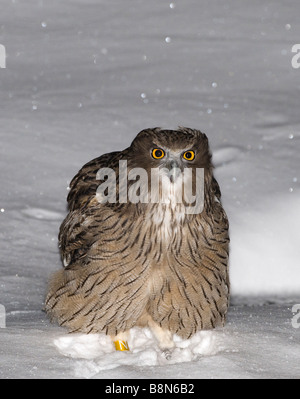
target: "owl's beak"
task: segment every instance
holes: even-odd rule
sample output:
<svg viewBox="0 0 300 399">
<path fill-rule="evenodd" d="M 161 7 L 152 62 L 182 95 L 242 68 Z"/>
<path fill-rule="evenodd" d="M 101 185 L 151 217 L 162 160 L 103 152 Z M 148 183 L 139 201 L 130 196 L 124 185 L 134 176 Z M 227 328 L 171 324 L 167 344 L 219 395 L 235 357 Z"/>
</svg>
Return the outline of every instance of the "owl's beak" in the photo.
<svg viewBox="0 0 300 399">
<path fill-rule="evenodd" d="M 170 161 L 166 164 L 166 168 L 169 170 L 168 174 L 169 180 L 170 178 L 171 183 L 175 183 L 175 182 L 180 175 L 182 174 L 182 170 L 181 166 L 177 161 L 173 160 L 171 161 Z"/>
</svg>

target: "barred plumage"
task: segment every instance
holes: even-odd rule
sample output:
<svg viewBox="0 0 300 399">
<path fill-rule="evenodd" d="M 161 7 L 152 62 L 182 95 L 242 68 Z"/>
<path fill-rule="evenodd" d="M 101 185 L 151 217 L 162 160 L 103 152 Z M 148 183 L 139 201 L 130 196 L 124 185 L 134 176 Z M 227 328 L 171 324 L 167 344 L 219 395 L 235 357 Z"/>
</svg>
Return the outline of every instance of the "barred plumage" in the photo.
<svg viewBox="0 0 300 399">
<path fill-rule="evenodd" d="M 222 206 L 219 186 L 214 177 L 207 137 L 199 131 L 185 128 L 172 131 L 157 128 L 142 131 L 127 150 L 104 155 L 85 165 L 73 179 L 68 199 L 70 213 L 61 225 L 59 240 L 61 253 L 65 268 L 54 275 L 50 282 L 45 308 L 50 317 L 73 332 L 95 333 L 102 332 L 115 337 L 128 332 L 135 326 L 150 326 L 164 350 L 173 346 L 172 333 L 185 338 L 189 338 L 199 330 L 211 329 L 224 324 L 229 302 L 229 286 L 228 267 L 229 245 L 228 221 Z M 181 160 L 185 168 L 205 168 L 205 190 L 204 209 L 201 214 L 185 214 L 185 204 L 172 205 L 157 203 L 117 203 L 102 204 L 95 198 L 99 182 L 96 174 L 101 168 L 108 167 L 115 169 L 119 183 L 119 160 L 127 160 L 129 170 L 135 167 L 145 168 L 150 176 L 151 169 L 164 166 L 167 159 L 158 161 L 150 156 L 152 149 L 157 147 L 163 149 L 167 153 L 181 154 L 185 150 L 193 150 L 196 155 L 192 163 Z"/>
</svg>

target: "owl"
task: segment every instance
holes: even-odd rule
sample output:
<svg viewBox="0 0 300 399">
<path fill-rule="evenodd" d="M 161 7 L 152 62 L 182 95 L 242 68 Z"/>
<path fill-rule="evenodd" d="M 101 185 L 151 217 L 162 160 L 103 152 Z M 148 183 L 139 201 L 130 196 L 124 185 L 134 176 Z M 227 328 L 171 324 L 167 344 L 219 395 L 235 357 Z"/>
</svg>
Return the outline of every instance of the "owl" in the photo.
<svg viewBox="0 0 300 399">
<path fill-rule="evenodd" d="M 149 129 L 141 131 L 127 149 L 103 155 L 86 164 L 72 180 L 68 197 L 69 213 L 60 228 L 59 245 L 64 267 L 51 278 L 45 302 L 45 309 L 52 320 L 74 332 L 108 334 L 114 342 L 127 341 L 133 327 L 149 327 L 163 351 L 173 351 L 175 334 L 184 339 L 189 339 L 198 331 L 224 326 L 229 303 L 230 290 L 228 264 L 229 258 L 229 222 L 221 203 L 221 192 L 213 173 L 212 157 L 207 136 L 197 130 L 181 127 L 177 130 Z M 202 193 L 202 207 L 192 207 L 197 192 Z M 202 180 L 196 178 L 198 171 L 202 171 Z M 198 179 L 202 185 L 202 190 L 196 188 Z M 193 196 L 184 196 L 189 189 Z M 141 171 L 138 180 L 136 171 Z"/>
</svg>

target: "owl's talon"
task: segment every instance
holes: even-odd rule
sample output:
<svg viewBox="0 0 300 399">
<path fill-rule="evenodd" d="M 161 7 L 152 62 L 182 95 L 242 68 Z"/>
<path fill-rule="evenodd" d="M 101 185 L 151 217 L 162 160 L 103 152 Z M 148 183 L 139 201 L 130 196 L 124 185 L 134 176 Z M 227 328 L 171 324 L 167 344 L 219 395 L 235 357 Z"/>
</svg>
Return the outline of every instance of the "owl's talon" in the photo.
<svg viewBox="0 0 300 399">
<path fill-rule="evenodd" d="M 130 349 L 127 341 L 117 340 L 118 341 L 114 341 L 114 346 L 115 344 L 116 351 L 130 351 Z"/>
</svg>

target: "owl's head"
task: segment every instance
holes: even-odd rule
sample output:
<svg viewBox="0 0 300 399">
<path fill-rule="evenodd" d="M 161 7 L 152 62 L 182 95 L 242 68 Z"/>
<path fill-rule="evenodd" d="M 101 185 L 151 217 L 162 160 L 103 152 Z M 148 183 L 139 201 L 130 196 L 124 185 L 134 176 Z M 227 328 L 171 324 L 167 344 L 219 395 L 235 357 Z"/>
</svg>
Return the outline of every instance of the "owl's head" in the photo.
<svg viewBox="0 0 300 399">
<path fill-rule="evenodd" d="M 162 130 L 161 128 L 147 129 L 140 132 L 134 140 L 130 148 L 132 152 L 131 163 L 131 167 L 135 166 L 146 169 L 162 168 L 170 170 L 170 176 L 171 182 L 177 174 L 171 172 L 178 170 L 182 171 L 186 168 L 202 168 L 208 171 L 212 170 L 212 159 L 207 136 L 199 131 L 187 128 L 181 127 L 177 130 Z"/>
<path fill-rule="evenodd" d="M 199 131 L 181 127 L 176 130 L 164 130 L 160 128 L 148 129 L 144 130 L 137 135 L 132 144 L 123 154 L 123 159 L 127 161 L 128 171 L 138 170 L 138 176 L 142 176 L 146 178 L 142 180 L 147 184 L 141 184 L 141 178 L 137 185 L 134 180 L 128 184 L 129 192 L 137 192 L 146 200 L 141 202 L 147 203 L 151 192 L 151 202 L 167 204 L 172 203 L 173 205 L 182 204 L 189 206 L 194 203 L 196 198 L 197 210 L 199 210 L 203 201 L 206 208 L 210 207 L 213 204 L 215 196 L 219 196 L 218 191 L 218 187 L 213 176 L 212 156 L 209 147 L 207 136 Z M 120 186 L 120 192 L 127 189 L 127 182 L 124 187 Z"/>
<path fill-rule="evenodd" d="M 219 187 L 213 176 L 212 158 L 206 135 L 197 130 L 182 128 L 175 130 L 163 130 L 158 128 L 144 130 L 139 133 L 129 148 L 121 152 L 114 153 L 115 159 L 119 164 L 115 171 L 109 168 L 100 169 L 97 175 L 97 180 L 105 180 L 98 186 L 97 193 L 102 192 L 98 199 L 102 203 L 116 204 L 122 208 L 129 206 L 133 209 L 147 209 L 148 204 L 153 209 L 152 205 L 170 205 L 173 210 L 179 208 L 182 215 L 184 210 L 186 214 L 199 214 L 204 209 L 208 210 L 212 208 L 216 198 L 220 199 Z M 106 190 L 113 191 L 111 195 L 106 195 Z"/>
</svg>

